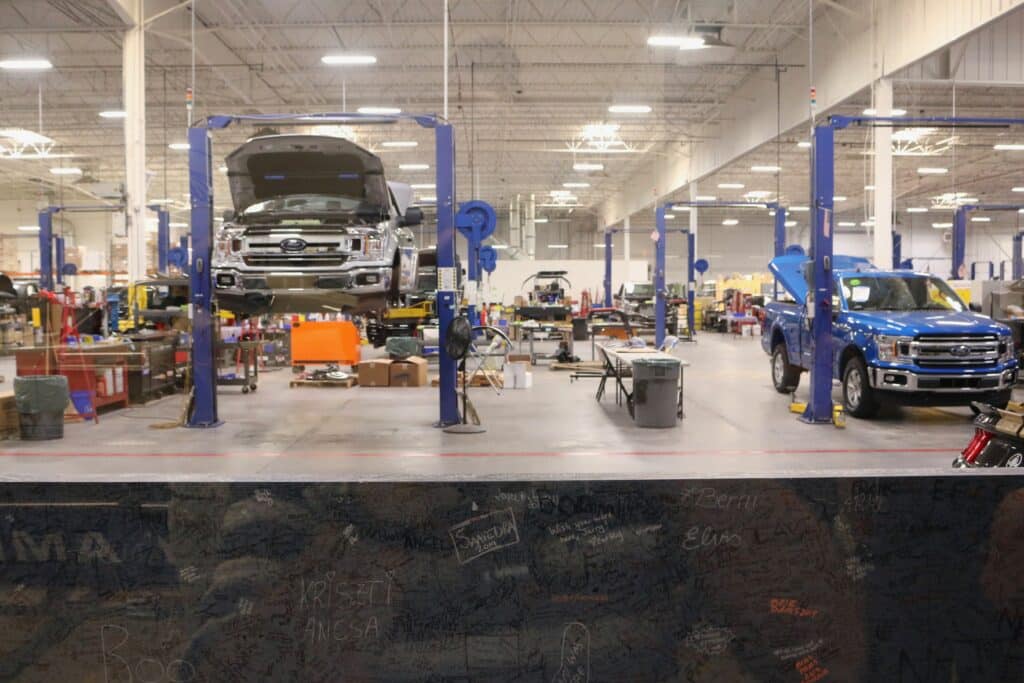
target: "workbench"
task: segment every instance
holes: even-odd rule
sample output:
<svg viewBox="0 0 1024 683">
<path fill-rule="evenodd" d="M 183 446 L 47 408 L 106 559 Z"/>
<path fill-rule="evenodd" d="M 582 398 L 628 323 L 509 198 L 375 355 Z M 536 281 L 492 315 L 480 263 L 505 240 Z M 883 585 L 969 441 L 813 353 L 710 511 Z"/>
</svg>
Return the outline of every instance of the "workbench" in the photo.
<svg viewBox="0 0 1024 683">
<path fill-rule="evenodd" d="M 669 353 L 648 348 L 636 348 L 598 344 L 597 348 L 604 366 L 604 372 L 597 390 L 596 398 L 599 402 L 603 397 L 608 379 L 614 379 L 616 386 L 616 404 L 621 406 L 624 401 L 631 417 L 634 417 L 634 389 L 631 382 L 628 388 L 624 380 L 633 378 L 633 364 L 640 360 L 674 360 L 680 363 L 677 397 L 677 416 L 681 419 L 685 417 L 683 409 L 684 383 L 684 370 L 690 363 Z"/>
</svg>

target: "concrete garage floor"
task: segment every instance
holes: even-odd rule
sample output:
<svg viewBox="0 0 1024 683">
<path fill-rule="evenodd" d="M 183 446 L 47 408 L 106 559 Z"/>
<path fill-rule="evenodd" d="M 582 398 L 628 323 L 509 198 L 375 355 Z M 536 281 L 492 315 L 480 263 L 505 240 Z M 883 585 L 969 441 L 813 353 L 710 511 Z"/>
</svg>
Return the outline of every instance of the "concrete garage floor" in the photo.
<svg viewBox="0 0 1024 683">
<path fill-rule="evenodd" d="M 224 425 L 211 430 L 153 429 L 149 425 L 178 418 L 185 398 L 176 395 L 141 407 L 101 415 L 100 423 L 67 424 L 63 440 L 48 442 L 0 442 L 0 476 L 9 480 L 292 480 L 636 478 L 839 475 L 852 473 L 903 474 L 951 473 L 950 462 L 972 436 L 968 409 L 899 409 L 871 422 L 849 418 L 846 430 L 801 424 L 787 409 L 789 399 L 772 390 L 767 359 L 757 339 L 701 334 L 698 344 L 681 344 L 676 353 L 693 364 L 685 372 L 685 419 L 676 429 L 637 429 L 610 390 L 600 405 L 594 399 L 597 380 L 569 381 L 569 374 L 535 367 L 533 389 L 495 394 L 490 388 L 473 388 L 470 395 L 488 431 L 480 435 L 448 435 L 430 426 L 438 414 L 435 388 L 290 389 L 288 369 L 262 374 L 259 392 L 243 396 L 236 386 L 219 391 L 219 409 Z M 578 344 L 577 354 L 589 357 L 590 344 Z M 0 367 L 10 387 L 13 367 Z M 797 394 L 806 400 L 806 385 Z"/>
</svg>

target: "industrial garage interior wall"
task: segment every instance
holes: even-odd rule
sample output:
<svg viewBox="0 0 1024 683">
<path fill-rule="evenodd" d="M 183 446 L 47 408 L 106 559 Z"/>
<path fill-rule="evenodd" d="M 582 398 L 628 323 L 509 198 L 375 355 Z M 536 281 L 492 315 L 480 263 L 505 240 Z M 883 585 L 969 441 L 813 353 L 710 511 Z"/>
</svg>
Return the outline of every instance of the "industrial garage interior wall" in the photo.
<svg viewBox="0 0 1024 683">
<path fill-rule="evenodd" d="M 491 303 L 513 304 L 516 296 L 521 295 L 525 296 L 533 286 L 532 282 L 523 287 L 524 280 L 539 271 L 546 270 L 567 270 L 567 277 L 573 285 L 570 290 L 572 297 L 578 299 L 582 290 L 587 289 L 599 296 L 595 300 L 595 304 L 603 294 L 604 260 L 503 260 L 499 258 L 496 270 L 489 277 L 485 273 L 483 282 L 485 299 Z M 617 260 L 613 262 L 613 290 L 617 290 L 623 281 L 648 281 L 648 262 L 640 260 L 625 261 Z"/>
</svg>

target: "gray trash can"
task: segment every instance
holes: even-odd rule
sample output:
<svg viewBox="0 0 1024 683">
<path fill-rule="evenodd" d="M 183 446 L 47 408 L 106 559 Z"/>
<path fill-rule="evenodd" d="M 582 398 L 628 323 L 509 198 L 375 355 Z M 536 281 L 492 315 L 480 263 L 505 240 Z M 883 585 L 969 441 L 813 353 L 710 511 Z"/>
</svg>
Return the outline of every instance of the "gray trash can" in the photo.
<svg viewBox="0 0 1024 683">
<path fill-rule="evenodd" d="M 633 386 L 634 420 L 638 427 L 661 428 L 675 427 L 677 418 L 678 384 L 680 369 L 680 360 L 667 359 L 638 359 L 633 364 Z"/>
<path fill-rule="evenodd" d="M 64 412 L 69 400 L 68 378 L 61 376 L 40 376 L 19 376 L 14 379 L 14 390 L 17 409 L 19 414 L 21 440 L 43 440 L 58 439 L 63 438 Z"/>
</svg>

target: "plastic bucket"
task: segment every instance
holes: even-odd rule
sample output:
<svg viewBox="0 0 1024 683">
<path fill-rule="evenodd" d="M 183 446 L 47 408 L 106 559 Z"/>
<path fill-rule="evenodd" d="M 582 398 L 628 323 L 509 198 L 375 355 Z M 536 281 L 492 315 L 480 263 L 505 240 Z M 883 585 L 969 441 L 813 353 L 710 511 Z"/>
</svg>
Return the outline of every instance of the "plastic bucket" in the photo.
<svg viewBox="0 0 1024 683">
<path fill-rule="evenodd" d="M 64 432 L 64 417 L 63 412 L 42 412 L 38 413 L 19 413 L 20 439 L 29 441 L 62 439 Z"/>
</svg>

